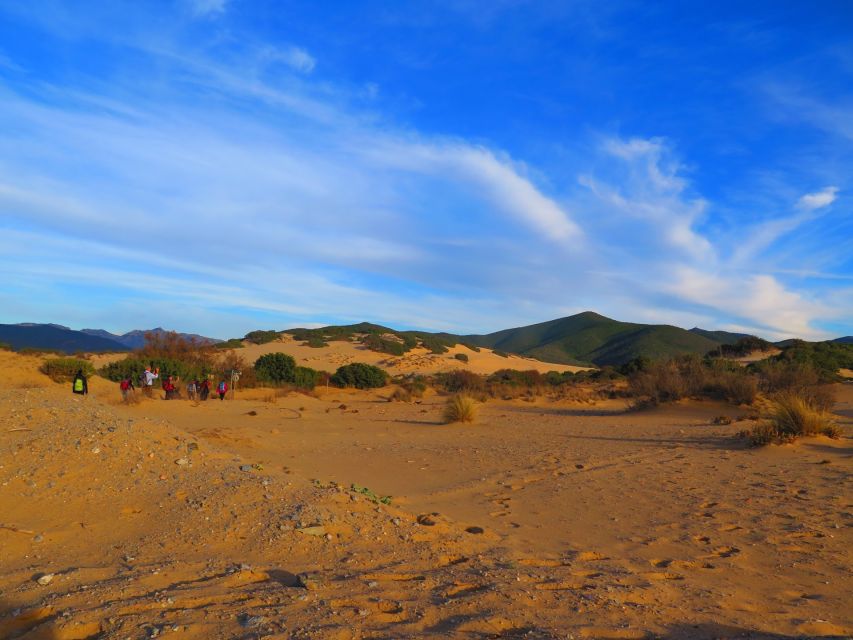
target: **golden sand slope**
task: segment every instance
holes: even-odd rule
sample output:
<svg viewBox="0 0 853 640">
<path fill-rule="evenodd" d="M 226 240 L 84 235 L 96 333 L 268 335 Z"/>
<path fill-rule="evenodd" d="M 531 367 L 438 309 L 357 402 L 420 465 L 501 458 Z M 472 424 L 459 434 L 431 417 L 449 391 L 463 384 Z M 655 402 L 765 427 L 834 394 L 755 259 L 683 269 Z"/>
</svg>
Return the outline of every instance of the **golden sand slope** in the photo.
<svg viewBox="0 0 853 640">
<path fill-rule="evenodd" d="M 738 409 L 717 404 L 683 404 L 647 413 L 627 414 L 613 401 L 593 409 L 545 403 L 488 403 L 475 426 L 438 425 L 442 399 L 433 397 L 420 404 L 382 403 L 380 395 L 333 390 L 317 398 L 294 395 L 274 403 L 246 400 L 202 403 L 152 400 L 120 407 L 116 386 L 95 378 L 89 398 L 72 397 L 66 385 L 47 384 L 32 367 L 8 358 L 0 362 L 31 388 L 0 388 L 0 638 L 398 638 L 402 637 L 679 638 L 841 636 L 851 633 L 851 432 L 853 385 L 844 385 L 838 411 L 848 437 L 754 450 L 731 437 L 745 422 L 726 427 L 710 425 L 713 415 Z M 350 489 L 351 482 L 394 497 L 390 507 Z"/>
<path fill-rule="evenodd" d="M 500 369 L 536 370 L 541 372 L 554 371 L 580 371 L 583 367 L 546 363 L 534 359 L 514 355 L 500 356 L 488 349 L 481 349 L 478 353 L 458 344 L 443 354 L 434 354 L 423 348 L 416 348 L 399 357 L 372 351 L 359 344 L 341 341 L 330 341 L 328 347 L 316 348 L 306 346 L 285 334 L 280 340 L 260 345 L 247 344 L 244 348 L 236 350 L 249 362 L 254 362 L 257 358 L 266 353 L 281 352 L 293 356 L 299 365 L 334 372 L 338 367 L 355 362 L 361 362 L 382 367 L 393 375 L 414 373 L 427 374 L 458 369 L 464 369 L 480 374 L 489 374 Z M 466 363 L 455 358 L 455 354 L 464 354 L 470 360 Z"/>
</svg>

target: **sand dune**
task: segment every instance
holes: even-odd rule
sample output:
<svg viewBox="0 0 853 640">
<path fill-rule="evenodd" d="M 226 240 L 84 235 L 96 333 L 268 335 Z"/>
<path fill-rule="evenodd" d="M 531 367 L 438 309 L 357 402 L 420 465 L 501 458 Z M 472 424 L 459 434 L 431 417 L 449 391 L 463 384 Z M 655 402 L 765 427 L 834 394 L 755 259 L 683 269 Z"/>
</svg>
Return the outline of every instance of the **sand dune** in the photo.
<svg viewBox="0 0 853 640">
<path fill-rule="evenodd" d="M 839 418 L 847 436 L 839 441 L 816 439 L 754 451 L 731 436 L 749 421 L 715 427 L 710 419 L 721 413 L 738 416 L 738 408 L 715 403 L 685 403 L 643 413 L 627 413 L 617 400 L 589 408 L 564 403 L 496 402 L 485 405 L 476 426 L 439 425 L 442 398 L 433 396 L 418 404 L 386 403 L 384 390 L 368 393 L 332 389 L 312 397 L 296 394 L 270 402 L 244 399 L 200 404 L 151 400 L 123 407 L 114 384 L 94 378 L 89 397 L 79 398 L 35 372 L 36 360 L 0 354 L 13 383 L 0 391 L 0 638 L 361 638 L 436 637 L 617 638 L 838 637 L 853 633 L 851 561 L 853 384 L 840 386 Z M 370 499 L 392 495 L 390 506 Z"/>
<path fill-rule="evenodd" d="M 279 340 L 261 345 L 248 344 L 244 348 L 236 350 L 250 363 L 265 353 L 280 352 L 293 356 L 299 365 L 334 372 L 338 367 L 355 362 L 363 362 L 381 367 L 393 375 L 414 373 L 429 374 L 457 369 L 464 369 L 480 374 L 489 374 L 500 369 L 536 370 L 541 372 L 554 371 L 579 371 L 585 368 L 543 362 L 530 358 L 514 355 L 503 357 L 484 347 L 478 353 L 462 345 L 457 345 L 444 354 L 434 354 L 423 348 L 416 348 L 399 357 L 370 350 L 356 342 L 330 341 L 328 347 L 316 348 L 306 346 L 286 334 Z M 463 354 L 469 358 L 467 363 L 454 358 L 455 354 Z"/>
</svg>

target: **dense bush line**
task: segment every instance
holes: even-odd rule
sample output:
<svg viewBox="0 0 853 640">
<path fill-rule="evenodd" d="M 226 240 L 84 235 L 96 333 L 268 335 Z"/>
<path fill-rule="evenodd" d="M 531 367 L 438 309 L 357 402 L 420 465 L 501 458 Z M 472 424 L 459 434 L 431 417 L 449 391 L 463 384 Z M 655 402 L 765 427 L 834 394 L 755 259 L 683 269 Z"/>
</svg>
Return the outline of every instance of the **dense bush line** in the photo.
<svg viewBox="0 0 853 640">
<path fill-rule="evenodd" d="M 92 364 L 86 360 L 70 357 L 65 357 L 61 358 L 54 358 L 46 360 L 40 367 L 40 371 L 49 376 L 54 382 L 67 382 L 72 380 L 78 371 L 82 371 L 84 375 L 89 376 L 94 375 L 94 369 Z"/>
</svg>

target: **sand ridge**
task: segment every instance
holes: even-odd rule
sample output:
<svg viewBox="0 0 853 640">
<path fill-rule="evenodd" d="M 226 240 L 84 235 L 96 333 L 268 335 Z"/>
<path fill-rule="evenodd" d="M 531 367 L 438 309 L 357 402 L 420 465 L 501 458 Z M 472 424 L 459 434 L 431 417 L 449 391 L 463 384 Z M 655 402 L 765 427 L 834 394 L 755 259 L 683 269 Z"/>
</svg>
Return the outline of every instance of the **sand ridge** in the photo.
<svg viewBox="0 0 853 640">
<path fill-rule="evenodd" d="M 279 340 L 259 345 L 249 344 L 235 351 L 251 363 L 266 353 L 281 352 L 293 356 L 299 365 L 334 372 L 338 367 L 355 362 L 361 362 L 381 367 L 393 375 L 420 374 L 427 375 L 450 370 L 463 369 L 480 374 L 490 374 L 500 369 L 535 370 L 543 373 L 549 371 L 579 371 L 589 368 L 575 366 L 547 363 L 531 358 L 510 354 L 504 357 L 487 348 L 474 351 L 460 344 L 449 348 L 448 353 L 434 354 L 422 347 L 413 349 L 402 356 L 395 356 L 370 350 L 358 343 L 346 341 L 330 341 L 327 347 L 315 348 L 306 346 L 302 342 L 285 333 Z M 468 357 L 467 363 L 455 358 L 458 353 Z"/>
</svg>

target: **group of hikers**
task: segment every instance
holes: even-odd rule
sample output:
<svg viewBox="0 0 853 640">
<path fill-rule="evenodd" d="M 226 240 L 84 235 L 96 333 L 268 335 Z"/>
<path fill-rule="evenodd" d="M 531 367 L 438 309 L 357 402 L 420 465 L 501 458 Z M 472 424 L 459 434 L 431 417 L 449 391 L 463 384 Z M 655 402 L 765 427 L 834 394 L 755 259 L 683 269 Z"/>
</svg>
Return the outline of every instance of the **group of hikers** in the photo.
<svg viewBox="0 0 853 640">
<path fill-rule="evenodd" d="M 140 375 L 138 381 L 139 387 L 146 396 L 153 397 L 155 380 L 160 379 L 166 400 L 177 399 L 181 397 L 179 387 L 179 377 L 171 375 L 160 377 L 160 368 L 153 368 L 149 366 Z M 188 399 L 195 401 L 207 401 L 211 391 L 211 380 L 205 377 L 202 381 L 195 379 L 187 383 L 186 388 Z M 85 374 L 79 369 L 72 382 L 72 392 L 81 395 L 86 395 L 88 391 L 88 383 Z M 133 376 L 129 375 L 120 381 L 119 387 L 123 401 L 127 402 L 136 390 L 134 383 Z M 229 389 L 228 383 L 222 378 L 215 389 L 219 397 L 223 401 Z"/>
</svg>

